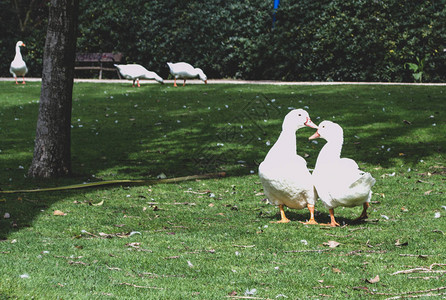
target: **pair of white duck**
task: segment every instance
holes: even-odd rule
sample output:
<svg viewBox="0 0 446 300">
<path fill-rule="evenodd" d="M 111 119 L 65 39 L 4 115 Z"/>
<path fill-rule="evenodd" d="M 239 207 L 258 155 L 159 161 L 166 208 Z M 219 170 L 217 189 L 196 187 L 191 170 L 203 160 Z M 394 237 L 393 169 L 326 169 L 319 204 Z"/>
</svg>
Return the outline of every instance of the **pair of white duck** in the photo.
<svg viewBox="0 0 446 300">
<path fill-rule="evenodd" d="M 163 79 L 159 75 L 152 71 L 147 70 L 146 68 L 138 64 L 134 64 L 120 65 L 115 64 L 115 66 L 119 71 L 124 78 L 131 80 L 133 80 L 133 86 L 135 86 L 135 81 L 137 81 L 137 86 L 140 87 L 139 79 L 153 79 L 160 83 L 164 83 Z M 184 79 L 183 85 L 184 87 L 187 79 L 189 79 L 198 77 L 207 84 L 207 78 L 203 71 L 199 68 L 195 68 L 191 65 L 185 62 L 173 63 L 168 62 L 167 65 L 169 66 L 170 72 L 174 77 L 174 86 L 177 87 L 176 79 Z"/>
<path fill-rule="evenodd" d="M 340 158 L 343 142 L 343 130 L 339 125 L 330 121 L 322 121 L 318 127 L 312 122 L 307 112 L 302 109 L 296 109 L 288 113 L 284 119 L 280 136 L 259 167 L 259 175 L 264 188 L 264 192 L 271 204 L 280 206 L 281 220 L 276 223 L 286 223 L 290 221 L 285 215 L 284 206 L 295 209 L 309 208 L 310 218 L 305 224 L 318 224 L 314 217 L 314 207 L 318 196 L 329 210 L 331 222 L 327 225 L 334 227 L 339 225 L 334 218 L 334 208 L 341 206 L 348 207 L 363 205 L 363 211 L 357 220 L 367 218 L 367 210 L 372 195 L 371 188 L 376 181 L 369 173 L 359 170 L 357 163 L 349 158 Z M 296 130 L 305 127 L 317 128 L 317 132 L 308 139 L 322 138 L 327 141 L 318 156 L 315 168 L 312 174 L 308 171 L 306 161 L 300 156 L 296 154 Z"/>
</svg>

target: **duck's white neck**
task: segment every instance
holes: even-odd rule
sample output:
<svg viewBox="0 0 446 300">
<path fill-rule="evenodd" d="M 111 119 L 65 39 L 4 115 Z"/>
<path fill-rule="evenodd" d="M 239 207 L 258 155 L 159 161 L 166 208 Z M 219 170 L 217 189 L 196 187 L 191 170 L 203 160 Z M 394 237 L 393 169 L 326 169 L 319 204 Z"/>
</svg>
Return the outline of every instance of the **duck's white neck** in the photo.
<svg viewBox="0 0 446 300">
<path fill-rule="evenodd" d="M 267 156 L 274 155 L 276 156 L 289 157 L 296 154 L 297 147 L 296 146 L 296 138 L 295 131 L 291 130 L 283 130 L 279 136 L 278 140 L 276 142 L 269 152 Z"/>
<path fill-rule="evenodd" d="M 22 58 L 21 52 L 20 50 L 20 46 L 18 45 L 16 45 L 16 50 L 15 59 L 19 59 Z"/>
<path fill-rule="evenodd" d="M 323 147 L 320 152 L 318 156 L 315 168 L 316 168 L 320 167 L 324 165 L 328 165 L 333 162 L 339 160 L 340 158 L 343 142 L 343 138 L 342 136 L 335 139 L 332 139 L 328 141 L 327 142 Z"/>
</svg>

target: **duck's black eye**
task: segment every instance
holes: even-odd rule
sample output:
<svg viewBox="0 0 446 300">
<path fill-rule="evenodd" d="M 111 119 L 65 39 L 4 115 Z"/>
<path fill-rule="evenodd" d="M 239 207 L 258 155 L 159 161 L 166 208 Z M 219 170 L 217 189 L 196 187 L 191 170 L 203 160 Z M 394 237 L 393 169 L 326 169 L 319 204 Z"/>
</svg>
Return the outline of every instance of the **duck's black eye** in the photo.
<svg viewBox="0 0 446 300">
<path fill-rule="evenodd" d="M 301 114 L 297 115 L 300 116 L 301 116 Z"/>
</svg>

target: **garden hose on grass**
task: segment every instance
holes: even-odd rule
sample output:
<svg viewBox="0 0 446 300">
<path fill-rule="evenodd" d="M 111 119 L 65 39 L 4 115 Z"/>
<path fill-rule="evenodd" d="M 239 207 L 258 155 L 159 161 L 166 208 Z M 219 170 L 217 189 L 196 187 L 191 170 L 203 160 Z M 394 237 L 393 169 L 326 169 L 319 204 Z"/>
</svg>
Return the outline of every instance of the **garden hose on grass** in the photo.
<svg viewBox="0 0 446 300">
<path fill-rule="evenodd" d="M 10 190 L 5 190 L 7 191 L 0 190 L 0 194 L 30 193 L 41 192 L 59 191 L 97 187 L 109 185 L 127 184 L 138 185 L 145 184 L 150 185 L 168 183 L 174 183 L 193 180 L 204 179 L 218 178 L 227 176 L 225 172 L 221 172 L 217 173 L 211 173 L 207 174 L 186 176 L 173 178 L 156 179 L 146 180 L 114 180 L 94 182 L 82 184 L 77 184 L 65 186 L 37 189 Z"/>
</svg>

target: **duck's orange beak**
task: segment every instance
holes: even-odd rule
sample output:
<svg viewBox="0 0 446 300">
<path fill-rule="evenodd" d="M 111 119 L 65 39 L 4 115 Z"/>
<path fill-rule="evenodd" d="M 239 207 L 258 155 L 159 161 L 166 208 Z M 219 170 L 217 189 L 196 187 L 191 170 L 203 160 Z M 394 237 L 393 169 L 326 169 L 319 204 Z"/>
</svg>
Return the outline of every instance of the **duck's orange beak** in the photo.
<svg viewBox="0 0 446 300">
<path fill-rule="evenodd" d="M 310 118 L 307 118 L 307 120 L 304 124 L 309 127 L 317 129 L 318 127 L 317 125 L 312 122 Z"/>
<path fill-rule="evenodd" d="M 203 81 L 206 83 L 204 84 L 207 84 L 207 80 Z"/>
<path fill-rule="evenodd" d="M 316 133 L 314 133 L 311 137 L 310 135 L 309 140 L 314 140 L 312 139 L 320 138 L 320 135 L 317 130 Z"/>
</svg>

